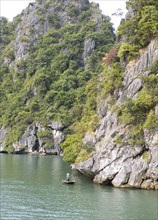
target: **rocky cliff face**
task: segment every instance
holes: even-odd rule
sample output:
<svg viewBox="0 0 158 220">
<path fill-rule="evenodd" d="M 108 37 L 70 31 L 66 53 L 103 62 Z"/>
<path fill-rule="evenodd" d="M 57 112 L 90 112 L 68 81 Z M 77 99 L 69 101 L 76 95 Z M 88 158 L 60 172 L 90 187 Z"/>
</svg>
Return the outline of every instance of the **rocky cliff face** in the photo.
<svg viewBox="0 0 158 220">
<path fill-rule="evenodd" d="M 11 143 L 13 144 L 13 148 L 12 152 L 18 154 L 28 153 L 33 154 L 39 154 L 37 153 L 44 154 L 60 154 L 62 150 L 60 147 L 61 142 L 64 140 L 64 136 L 61 130 L 62 130 L 63 126 L 58 122 L 52 122 L 52 123 L 48 125 L 50 131 L 49 135 L 44 133 L 45 132 L 45 128 L 39 123 L 35 123 L 28 126 L 23 134 L 18 141 Z M 0 130 L 0 152 L 6 152 L 5 149 L 5 141 L 7 137 L 7 128 L 2 127 Z M 45 134 L 41 135 L 40 134 L 41 132 Z"/>
<path fill-rule="evenodd" d="M 145 141 L 143 145 L 132 146 L 129 142 L 127 137 L 130 131 L 129 126 L 125 126 L 118 121 L 118 115 L 116 111 L 112 111 L 101 101 L 98 108 L 98 113 L 102 118 L 98 129 L 96 130 L 94 135 L 87 134 L 84 139 L 84 142 L 91 142 L 92 145 L 95 145 L 95 152 L 92 158 L 78 165 L 76 164 L 72 167 L 84 174 L 92 177 L 95 183 L 106 184 L 111 184 L 117 187 L 131 187 L 149 189 L 158 189 L 158 127 L 151 133 L 144 128 L 143 135 Z M 140 56 L 131 66 L 130 62 L 126 67 L 123 78 L 123 82 L 124 86 L 123 90 L 117 91 L 117 98 L 116 105 L 118 105 L 125 102 L 127 98 L 135 99 L 142 88 L 142 81 L 140 76 L 144 75 L 146 76 L 150 74 L 148 68 L 158 56 L 158 39 L 156 39 L 151 41 L 148 47 L 144 49 L 143 53 Z M 158 119 L 157 105 L 155 108 L 155 113 Z M 117 137 L 119 137 L 119 141 L 117 141 Z"/>
<path fill-rule="evenodd" d="M 15 40 L 11 44 L 15 54 L 15 61 L 17 61 L 28 56 L 30 47 L 35 45 L 41 36 L 45 34 L 49 29 L 53 28 L 57 29 L 67 24 L 75 24 L 79 22 L 76 18 L 77 14 L 79 14 L 83 11 L 85 7 L 89 7 L 89 1 L 85 0 L 81 0 L 77 2 L 75 1 L 64 0 L 59 2 L 55 0 L 42 1 L 38 0 L 34 3 L 30 3 L 28 7 L 24 10 L 23 10 L 21 14 L 14 18 L 13 22 L 16 26 L 15 33 Z M 99 9 L 94 6 L 94 13 L 93 18 L 98 26 L 98 32 L 102 20 L 102 16 Z M 87 56 L 86 50 L 93 50 L 94 41 L 91 47 L 90 40 L 88 45 L 85 43 L 85 51 L 83 57 Z M 87 45 L 88 46 L 90 46 L 90 49 L 87 49 Z M 93 3 L 91 6 L 93 11 Z"/>
</svg>

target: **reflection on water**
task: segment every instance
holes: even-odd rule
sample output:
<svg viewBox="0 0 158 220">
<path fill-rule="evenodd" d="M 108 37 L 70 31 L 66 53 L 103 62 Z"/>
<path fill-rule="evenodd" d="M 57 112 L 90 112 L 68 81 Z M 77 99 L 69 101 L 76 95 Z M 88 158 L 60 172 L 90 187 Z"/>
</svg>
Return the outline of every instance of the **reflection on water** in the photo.
<svg viewBox="0 0 158 220">
<path fill-rule="evenodd" d="M 1 200 L 1 219 L 4 220 L 38 219 L 39 220 L 48 219 L 91 220 L 157 220 L 158 204 L 158 192 L 152 191 L 125 189 L 120 189 L 92 184 L 91 180 L 90 180 L 81 175 L 74 173 L 76 184 L 72 185 L 65 185 L 60 182 L 65 176 L 67 172 L 71 172 L 69 164 L 63 162 L 61 157 L 55 156 L 49 156 L 43 157 L 23 155 L 4 155 L 0 154 L 1 176 L 1 194 L 0 192 Z"/>
</svg>

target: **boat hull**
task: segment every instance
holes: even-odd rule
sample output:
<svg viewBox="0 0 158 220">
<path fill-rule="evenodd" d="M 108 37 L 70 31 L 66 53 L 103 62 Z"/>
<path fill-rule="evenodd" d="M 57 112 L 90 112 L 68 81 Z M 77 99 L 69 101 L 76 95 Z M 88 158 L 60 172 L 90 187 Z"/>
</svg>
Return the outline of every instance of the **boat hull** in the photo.
<svg viewBox="0 0 158 220">
<path fill-rule="evenodd" d="M 67 184 L 74 184 L 76 182 L 74 181 L 62 180 L 62 183 Z"/>
</svg>

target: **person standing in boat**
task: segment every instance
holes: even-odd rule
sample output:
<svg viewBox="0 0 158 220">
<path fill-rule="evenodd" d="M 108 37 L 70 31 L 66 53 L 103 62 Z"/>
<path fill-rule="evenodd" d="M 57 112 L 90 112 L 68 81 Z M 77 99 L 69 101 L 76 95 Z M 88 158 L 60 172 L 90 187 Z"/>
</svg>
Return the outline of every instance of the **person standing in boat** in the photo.
<svg viewBox="0 0 158 220">
<path fill-rule="evenodd" d="M 66 175 L 66 180 L 69 181 L 70 181 L 70 174 L 68 172 Z"/>
</svg>

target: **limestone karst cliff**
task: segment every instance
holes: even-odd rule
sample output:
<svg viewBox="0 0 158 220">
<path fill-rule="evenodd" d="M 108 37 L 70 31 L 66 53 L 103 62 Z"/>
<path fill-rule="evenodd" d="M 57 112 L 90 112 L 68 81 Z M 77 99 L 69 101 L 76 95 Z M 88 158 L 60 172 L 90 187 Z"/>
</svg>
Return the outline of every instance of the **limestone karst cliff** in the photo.
<svg viewBox="0 0 158 220">
<path fill-rule="evenodd" d="M 123 75 L 123 89 L 117 90 L 117 94 L 115 110 L 110 108 L 106 104 L 102 106 L 102 102 L 98 103 L 98 113 L 101 117 L 98 128 L 93 135 L 87 133 L 84 139 L 84 143 L 89 142 L 95 146 L 95 152 L 91 158 L 84 162 L 74 165 L 73 168 L 78 169 L 80 172 L 93 178 L 94 182 L 102 184 L 111 184 L 117 187 L 132 187 L 150 189 L 158 189 L 158 125 L 151 131 L 144 128 L 142 132 L 143 143 L 134 143 L 134 141 L 139 139 L 138 134 L 132 137 L 133 141 L 132 144 L 129 137 L 131 134 L 130 123 L 126 125 L 122 123 L 120 123 L 117 109 L 119 109 L 120 104 L 127 102 L 127 98 L 130 98 L 135 101 L 143 87 L 143 81 L 141 80 L 142 76 L 149 76 L 151 72 L 149 68 L 158 56 L 158 40 L 154 39 L 143 51 L 143 52 L 134 64 L 128 64 Z M 158 118 L 158 104 L 154 108 L 156 117 Z"/>
</svg>

